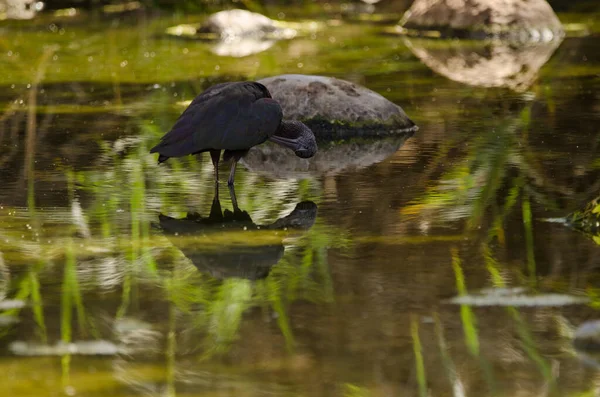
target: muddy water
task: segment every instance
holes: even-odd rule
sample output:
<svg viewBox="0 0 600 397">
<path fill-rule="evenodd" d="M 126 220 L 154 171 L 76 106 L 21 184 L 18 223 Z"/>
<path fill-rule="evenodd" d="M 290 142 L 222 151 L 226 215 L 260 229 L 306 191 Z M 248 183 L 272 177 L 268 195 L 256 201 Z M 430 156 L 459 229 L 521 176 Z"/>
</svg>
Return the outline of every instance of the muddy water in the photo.
<svg viewBox="0 0 600 397">
<path fill-rule="evenodd" d="M 182 20 L 149 18 L 135 21 L 74 20 L 48 30 L 44 19 L 29 26 L 9 25 L 1 69 L 0 178 L 0 369 L 2 395 L 43 396 L 75 395 L 88 396 L 268 396 L 593 395 L 597 370 L 571 348 L 574 327 L 597 316 L 600 251 L 594 235 L 577 232 L 558 222 L 546 222 L 581 209 L 599 193 L 600 50 L 597 37 L 567 38 L 561 44 L 513 52 L 508 48 L 416 40 L 381 33 L 381 25 L 344 24 L 271 46 L 265 51 L 242 58 L 216 57 L 209 44 L 163 37 L 160 32 Z M 320 157 L 309 166 L 275 162 L 258 149 L 238 171 L 235 192 L 239 208 L 233 206 L 227 186 L 221 184 L 216 201 L 209 158 L 188 158 L 159 165 L 148 151 L 183 110 L 181 103 L 215 82 L 285 73 L 329 74 L 365 85 L 401 105 L 421 129 L 413 136 L 320 143 Z"/>
</svg>

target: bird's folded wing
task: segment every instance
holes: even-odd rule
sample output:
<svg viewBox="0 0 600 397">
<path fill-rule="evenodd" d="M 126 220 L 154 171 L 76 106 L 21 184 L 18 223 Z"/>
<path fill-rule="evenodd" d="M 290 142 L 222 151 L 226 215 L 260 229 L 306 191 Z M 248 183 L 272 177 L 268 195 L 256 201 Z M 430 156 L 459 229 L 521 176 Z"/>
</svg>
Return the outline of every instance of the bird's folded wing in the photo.
<svg viewBox="0 0 600 397">
<path fill-rule="evenodd" d="M 210 97 L 207 101 L 194 101 L 183 113 L 169 132 L 162 137 L 161 141 L 152 151 L 171 157 L 186 155 L 210 149 L 219 149 L 222 135 L 228 133 L 238 122 L 240 109 L 249 98 L 238 95 L 228 96 L 222 94 Z"/>
<path fill-rule="evenodd" d="M 173 127 L 151 151 L 170 157 L 176 157 L 212 149 L 235 150 L 244 150 L 263 142 L 275 132 L 281 120 L 281 108 L 274 100 L 264 97 L 264 93 L 251 82 L 227 83 L 217 85 L 210 88 L 197 97 L 183 113 Z"/>
</svg>

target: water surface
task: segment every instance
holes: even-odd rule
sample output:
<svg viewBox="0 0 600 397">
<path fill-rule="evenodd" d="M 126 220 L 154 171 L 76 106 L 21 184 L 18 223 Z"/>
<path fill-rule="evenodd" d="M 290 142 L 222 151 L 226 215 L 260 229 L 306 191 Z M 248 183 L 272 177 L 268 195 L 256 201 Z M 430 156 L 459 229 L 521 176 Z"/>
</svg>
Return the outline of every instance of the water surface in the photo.
<svg viewBox="0 0 600 397">
<path fill-rule="evenodd" d="M 200 20 L 203 16 L 141 18 L 120 21 L 82 16 L 72 20 L 37 20 L 27 25 L 6 22 L 0 58 L 0 184 L 0 389 L 3 395 L 36 396 L 80 395 L 85 396 L 435 396 L 594 395 L 597 369 L 577 356 L 570 343 L 574 327 L 597 316 L 600 249 L 592 236 L 544 219 L 563 217 L 586 206 L 600 191 L 600 47 L 597 36 L 567 37 L 560 45 L 515 55 L 505 49 L 418 40 L 385 33 L 382 26 L 363 22 L 329 23 L 328 27 L 243 58 L 215 56 L 210 43 L 175 39 L 161 34 L 168 25 Z M 260 78 L 281 73 L 325 74 L 363 84 L 402 106 L 421 129 L 412 137 L 321 143 L 323 165 L 299 172 L 256 160 L 238 168 L 235 191 L 239 208 L 235 209 L 224 184 L 216 202 L 209 157 L 174 159 L 160 166 L 148 151 L 177 118 L 186 101 L 215 82 Z M 516 75 L 482 76 L 493 68 L 496 55 L 522 65 Z M 447 59 L 465 52 L 469 61 L 461 67 Z M 483 58 L 487 63 L 481 69 L 469 70 Z"/>
</svg>

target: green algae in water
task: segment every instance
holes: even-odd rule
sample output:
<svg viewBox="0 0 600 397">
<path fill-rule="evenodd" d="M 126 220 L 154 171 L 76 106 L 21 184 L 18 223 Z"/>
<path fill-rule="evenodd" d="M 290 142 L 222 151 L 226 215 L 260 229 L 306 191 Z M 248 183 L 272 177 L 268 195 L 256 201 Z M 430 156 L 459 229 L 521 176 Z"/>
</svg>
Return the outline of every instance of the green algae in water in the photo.
<svg viewBox="0 0 600 397">
<path fill-rule="evenodd" d="M 58 55 L 38 95 L 38 127 L 53 113 L 52 128 L 40 128 L 33 209 L 18 185 L 22 163 L 20 139 L 9 140 L 14 124 L 18 133 L 26 118 L 6 113 L 2 142 L 3 179 L 0 248 L 11 279 L 6 298 L 25 301 L 3 342 L 19 338 L 55 344 L 60 337 L 61 290 L 69 293 L 71 340 L 80 339 L 77 316 L 94 320 L 101 340 L 126 338 L 115 330 L 124 318 L 142 319 L 127 337 L 142 346 L 139 355 L 114 355 L 109 358 L 69 356 L 61 368 L 61 357 L 2 358 L 0 369 L 11 376 L 4 380 L 3 391 L 11 395 L 50 395 L 62 392 L 117 396 L 154 391 L 182 395 L 257 394 L 314 396 L 320 388 L 349 395 L 418 394 L 424 384 L 431 394 L 447 394 L 451 385 L 429 376 L 418 379 L 410 313 L 416 313 L 423 375 L 444 373 L 438 362 L 451 363 L 466 391 L 515 394 L 551 387 L 552 365 L 560 364 L 559 384 L 563 395 L 592 395 L 595 384 L 591 375 L 564 353 L 570 341 L 554 337 L 554 325 L 594 315 L 593 308 L 471 309 L 471 318 L 461 317 L 458 308 L 439 301 L 456 293 L 456 277 L 473 292 L 486 285 L 519 286 L 528 282 L 524 211 L 535 250 L 535 276 L 541 286 L 584 290 L 596 302 L 594 263 L 589 241 L 568 229 L 539 226 L 539 215 L 576 205 L 589 182 L 595 180 L 598 163 L 590 123 L 595 119 L 594 80 L 598 67 L 587 47 L 592 40 L 572 39 L 542 68 L 537 82 L 523 96 L 506 90 L 465 87 L 435 74 L 416 60 L 397 38 L 379 34 L 380 27 L 340 24 L 313 39 L 278 43 L 267 52 L 236 60 L 215 57 L 204 43 L 178 41 L 155 35 L 167 26 L 195 19 L 195 15 L 115 25 L 97 21 L 86 26 L 64 24 L 64 35 L 46 33 L 46 20 L 37 39 L 36 29 L 7 25 L 4 61 L 10 49 L 18 62 L 4 67 L 2 100 L 6 111 L 13 100 L 26 99 L 34 67 L 27 59 L 39 59 L 39 46 L 60 40 Z M 319 218 L 309 233 L 290 241 L 284 256 L 266 279 L 251 283 L 237 280 L 223 290 L 221 282 L 201 273 L 151 225 L 159 212 L 182 217 L 186 212 L 208 210 L 212 197 L 212 167 L 208 159 L 184 158 L 158 168 L 155 157 L 143 153 L 182 112 L 174 102 L 191 97 L 213 83 L 295 71 L 353 79 L 399 103 L 424 128 L 394 156 L 369 167 L 301 181 L 275 180 L 241 169 L 237 189 L 239 203 L 259 220 L 274 220 L 301 199 L 319 203 Z M 64 172 L 53 164 L 72 165 L 78 201 L 91 235 L 86 239 L 73 222 Z M 219 244 L 247 242 L 247 234 L 230 231 L 199 239 L 209 250 L 219 250 Z M 431 324 L 426 320 L 433 307 L 436 311 L 437 349 L 446 353 L 442 361 L 431 355 Z M 557 252 L 579 261 L 562 267 L 550 266 Z M 462 275 L 453 272 L 451 247 L 457 247 Z M 273 240 L 258 232 L 249 244 L 268 244 Z M 195 241 L 179 235 L 182 246 L 193 246 Z M 222 187 L 224 206 L 232 208 Z M 584 52 L 591 58 L 585 65 L 580 59 Z M 72 78 L 90 84 L 71 85 Z M 459 220 L 473 219 L 467 228 Z M 93 334 L 85 320 L 81 327 Z M 171 59 L 182 67 L 168 65 Z"/>
</svg>

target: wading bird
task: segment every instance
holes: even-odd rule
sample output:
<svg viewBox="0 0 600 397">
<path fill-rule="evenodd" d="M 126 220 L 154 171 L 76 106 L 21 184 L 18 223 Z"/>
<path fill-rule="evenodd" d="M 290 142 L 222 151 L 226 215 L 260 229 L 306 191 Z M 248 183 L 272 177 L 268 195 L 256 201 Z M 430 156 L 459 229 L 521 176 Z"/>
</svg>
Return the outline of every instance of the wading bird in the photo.
<svg viewBox="0 0 600 397">
<path fill-rule="evenodd" d="M 312 157 L 317 151 L 315 136 L 307 126 L 298 121 L 284 121 L 281 106 L 273 99 L 265 86 L 256 82 L 232 82 L 214 85 L 197 96 L 181 115 L 171 130 L 162 137 L 160 143 L 151 149 L 150 153 L 159 153 L 158 162 L 162 163 L 171 157 L 179 157 L 209 151 L 214 167 L 215 182 L 218 182 L 218 164 L 221 152 L 224 149 L 223 161 L 233 160 L 227 185 L 233 185 L 237 163 L 248 151 L 252 147 L 269 140 L 293 150 L 296 155 L 302 158 Z"/>
</svg>

